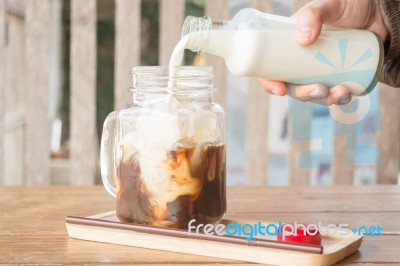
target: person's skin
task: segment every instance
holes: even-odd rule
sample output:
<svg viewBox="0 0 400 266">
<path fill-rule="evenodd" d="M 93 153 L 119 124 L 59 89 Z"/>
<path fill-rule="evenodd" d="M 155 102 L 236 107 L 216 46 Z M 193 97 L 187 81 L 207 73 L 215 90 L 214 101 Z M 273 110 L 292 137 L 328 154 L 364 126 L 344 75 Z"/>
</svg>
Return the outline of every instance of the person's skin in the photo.
<svg viewBox="0 0 400 266">
<path fill-rule="evenodd" d="M 383 42 L 390 38 L 388 29 L 382 8 L 377 0 L 314 0 L 297 12 L 294 16 L 298 19 L 295 40 L 299 45 L 307 46 L 312 44 L 318 39 L 323 24 L 346 28 L 350 28 L 367 29 L 376 33 L 380 36 Z M 339 84 L 331 88 L 327 88 L 324 84 L 295 85 L 266 79 L 259 79 L 260 84 L 266 92 L 281 96 L 288 95 L 303 101 L 310 101 L 316 103 L 327 105 L 338 104 L 348 104 L 351 100 L 351 95 L 348 88 Z"/>
</svg>

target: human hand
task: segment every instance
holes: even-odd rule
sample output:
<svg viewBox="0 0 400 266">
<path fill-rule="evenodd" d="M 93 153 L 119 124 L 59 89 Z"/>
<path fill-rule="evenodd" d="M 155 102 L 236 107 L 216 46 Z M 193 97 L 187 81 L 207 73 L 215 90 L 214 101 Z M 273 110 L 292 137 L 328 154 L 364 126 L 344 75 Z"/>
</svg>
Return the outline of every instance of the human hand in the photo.
<svg viewBox="0 0 400 266">
<path fill-rule="evenodd" d="M 351 28 L 366 29 L 377 33 L 383 41 L 389 38 L 389 33 L 385 23 L 383 12 L 378 0 L 314 0 L 300 10 L 294 15 L 297 19 L 297 25 L 295 39 L 298 44 L 304 46 L 310 45 L 317 40 L 321 32 L 322 24 L 326 24 L 346 28 Z M 346 104 L 350 102 L 352 97 L 349 90 L 346 86 L 339 84 L 331 88 L 329 88 L 322 84 L 297 85 L 265 79 L 259 79 L 260 84 L 266 92 L 277 95 L 288 95 L 299 100 L 312 102 L 326 105 L 339 104 Z"/>
</svg>

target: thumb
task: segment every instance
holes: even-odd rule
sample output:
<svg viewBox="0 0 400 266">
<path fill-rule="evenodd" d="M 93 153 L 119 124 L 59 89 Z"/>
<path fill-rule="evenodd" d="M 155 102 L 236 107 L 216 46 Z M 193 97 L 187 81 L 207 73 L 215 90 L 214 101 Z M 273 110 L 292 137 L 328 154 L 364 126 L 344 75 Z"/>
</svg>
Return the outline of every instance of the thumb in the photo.
<svg viewBox="0 0 400 266">
<path fill-rule="evenodd" d="M 306 46 L 311 44 L 315 42 L 318 38 L 320 34 L 322 27 L 323 22 L 322 21 L 322 17 L 321 13 L 319 9 L 310 7 L 307 7 L 299 12 L 298 18 L 295 37 L 298 44 Z"/>
<path fill-rule="evenodd" d="M 311 44 L 315 42 L 318 38 L 321 32 L 322 26 L 324 22 L 331 21 L 334 14 L 337 9 L 337 4 L 334 3 L 340 1 L 317 1 L 312 2 L 306 6 L 297 13 L 297 20 L 296 33 L 295 37 L 298 44 L 306 46 Z"/>
</svg>

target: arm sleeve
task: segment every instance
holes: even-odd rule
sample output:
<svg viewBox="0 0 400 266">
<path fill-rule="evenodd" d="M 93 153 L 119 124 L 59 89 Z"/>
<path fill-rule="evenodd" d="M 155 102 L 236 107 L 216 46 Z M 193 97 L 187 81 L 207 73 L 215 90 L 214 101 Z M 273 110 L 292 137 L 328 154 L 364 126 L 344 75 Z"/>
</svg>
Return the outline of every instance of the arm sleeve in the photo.
<svg viewBox="0 0 400 266">
<path fill-rule="evenodd" d="M 391 37 L 389 42 L 384 44 L 387 48 L 383 68 L 380 77 L 380 81 L 394 87 L 400 87 L 400 0 L 380 0 L 384 11 L 384 15 L 388 24 L 390 35 Z"/>
</svg>

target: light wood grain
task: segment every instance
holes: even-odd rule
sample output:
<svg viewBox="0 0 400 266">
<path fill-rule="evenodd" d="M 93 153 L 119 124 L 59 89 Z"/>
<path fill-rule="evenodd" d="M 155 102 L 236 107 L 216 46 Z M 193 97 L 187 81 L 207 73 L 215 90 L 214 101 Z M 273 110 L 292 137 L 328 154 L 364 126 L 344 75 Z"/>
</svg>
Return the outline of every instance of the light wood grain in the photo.
<svg viewBox="0 0 400 266">
<path fill-rule="evenodd" d="M 377 165 L 377 182 L 381 184 L 396 184 L 398 183 L 400 156 L 400 104 L 399 106 L 400 98 L 400 89 L 391 87 L 381 83 L 379 87 L 380 91 L 379 95 L 380 109 L 380 117 L 381 127 L 377 134 L 377 146 L 380 153 L 380 159 Z"/>
<path fill-rule="evenodd" d="M 25 44 L 26 58 L 27 101 L 26 102 L 27 107 L 26 118 L 26 162 L 27 184 L 50 184 L 49 162 L 50 154 L 50 122 L 48 116 L 49 82 L 49 64 L 50 34 L 50 0 L 44 0 L 42 1 L 29 1 L 25 2 L 26 14 L 26 22 L 25 26 L 26 32 L 26 40 Z"/>
<path fill-rule="evenodd" d="M 182 264 L 191 264 L 195 263 L 202 264 L 225 263 L 233 262 L 228 260 L 211 258 L 186 254 L 178 254 L 170 252 L 152 251 L 141 248 L 135 248 L 73 239 L 66 236 L 50 237 L 43 236 L 40 241 L 41 247 L 36 249 L 31 245 L 37 241 L 37 237 L 28 236 L 16 237 L 0 237 L 1 252 L 0 263 L 31 263 L 44 264 L 48 263 L 57 264 L 77 264 L 81 265 L 91 263 L 103 263 L 108 265 L 117 264 L 135 265 L 138 264 L 159 264 L 169 263 L 177 265 Z"/>
<path fill-rule="evenodd" d="M 173 2 L 169 0 L 160 0 L 160 25 L 159 48 L 159 65 L 168 65 L 172 52 L 175 46 L 181 38 L 181 32 L 185 11 L 185 0 L 174 0 Z"/>
<path fill-rule="evenodd" d="M 226 105 L 227 85 L 226 78 L 227 70 L 224 59 L 213 56 L 207 56 L 207 65 L 213 66 L 214 70 L 215 77 L 214 82 L 217 89 L 215 95 L 215 99 L 218 104 L 226 111 Z M 207 0 L 205 7 L 205 14 L 210 17 L 214 20 L 228 20 L 229 18 L 227 3 L 227 0 Z"/>
<path fill-rule="evenodd" d="M 70 264 L 103 263 L 109 265 L 123 264 L 148 265 L 207 265 L 216 263 L 231 265 L 250 265 L 242 262 L 166 252 L 68 239 L 64 220 L 67 215 L 86 216 L 111 210 L 115 207 L 115 199 L 108 195 L 104 188 L 99 186 L 70 187 L 66 186 L 46 187 L 38 187 L 0 187 L 0 263 L 31 264 Z M 331 223 L 348 223 L 355 226 L 380 224 L 385 230 L 394 232 L 377 237 L 365 237 L 359 252 L 345 260 L 344 264 L 364 263 L 377 264 L 382 263 L 395 265 L 400 263 L 398 252 L 398 243 L 400 239 L 399 225 L 400 207 L 400 186 L 370 186 L 366 187 L 340 186 L 319 187 L 293 186 L 291 187 L 227 187 L 228 209 L 227 217 L 267 221 L 297 221 Z"/>
<path fill-rule="evenodd" d="M 5 43 L 5 23 L 6 19 L 5 6 L 5 0 L 0 0 L 0 185 L 4 184 L 4 147 L 3 143 L 4 139 L 4 100 L 5 78 L 5 48 L 6 50 Z"/>
<path fill-rule="evenodd" d="M 140 65 L 140 34 L 141 0 L 132 0 L 128 1 L 124 0 L 116 0 L 115 21 L 116 32 L 115 39 L 115 70 L 114 74 L 115 78 L 114 87 L 114 109 L 119 109 L 124 107 L 129 103 L 130 99 L 128 88 L 132 86 L 131 78 L 129 73 L 131 67 Z"/>
<path fill-rule="evenodd" d="M 71 3 L 71 53 L 70 57 L 71 63 L 71 110 L 70 119 L 71 123 L 70 140 L 70 155 L 71 163 L 70 180 L 71 184 L 94 184 L 95 170 L 96 152 L 98 144 L 96 138 L 97 135 L 95 131 L 96 98 L 96 0 L 87 0 L 84 5 L 80 0 L 73 0 Z"/>
</svg>

